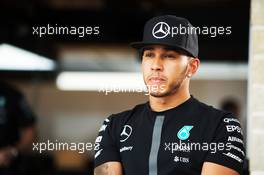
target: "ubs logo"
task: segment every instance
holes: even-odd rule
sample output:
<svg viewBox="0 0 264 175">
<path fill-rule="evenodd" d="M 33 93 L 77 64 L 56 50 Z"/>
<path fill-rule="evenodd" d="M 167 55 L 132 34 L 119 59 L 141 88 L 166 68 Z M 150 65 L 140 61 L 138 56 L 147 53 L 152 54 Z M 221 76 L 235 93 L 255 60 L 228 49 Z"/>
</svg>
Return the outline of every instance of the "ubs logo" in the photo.
<svg viewBox="0 0 264 175">
<path fill-rule="evenodd" d="M 155 38 L 160 39 L 166 37 L 169 33 L 170 35 L 170 26 L 165 22 L 159 22 L 153 27 L 152 32 L 152 34 Z"/>
<path fill-rule="evenodd" d="M 120 135 L 120 142 L 124 142 L 129 138 L 132 133 L 132 127 L 128 125 L 125 125 L 123 128 L 123 129 Z"/>
</svg>

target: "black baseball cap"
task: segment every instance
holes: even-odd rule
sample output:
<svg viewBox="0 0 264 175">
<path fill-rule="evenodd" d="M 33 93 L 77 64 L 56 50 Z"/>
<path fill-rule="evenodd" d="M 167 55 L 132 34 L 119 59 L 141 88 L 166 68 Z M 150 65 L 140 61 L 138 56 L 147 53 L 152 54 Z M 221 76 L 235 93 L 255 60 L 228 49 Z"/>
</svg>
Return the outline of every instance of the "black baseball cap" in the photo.
<svg viewBox="0 0 264 175">
<path fill-rule="evenodd" d="M 162 16 L 158 16 L 151 19 L 147 21 L 144 27 L 143 41 L 139 42 L 134 42 L 130 44 L 133 48 L 140 49 L 141 49 L 149 45 L 164 45 L 176 50 L 181 50 L 185 52 L 189 55 L 194 57 L 198 57 L 198 37 L 195 31 L 195 29 L 188 20 L 184 18 L 171 15 L 166 15 Z"/>
</svg>

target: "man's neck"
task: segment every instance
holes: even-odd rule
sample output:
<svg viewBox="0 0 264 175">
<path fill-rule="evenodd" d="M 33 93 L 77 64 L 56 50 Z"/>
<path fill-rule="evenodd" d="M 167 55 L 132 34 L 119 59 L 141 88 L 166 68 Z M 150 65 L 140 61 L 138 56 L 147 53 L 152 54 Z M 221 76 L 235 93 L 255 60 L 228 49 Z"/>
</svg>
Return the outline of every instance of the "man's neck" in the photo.
<svg viewBox="0 0 264 175">
<path fill-rule="evenodd" d="M 189 91 L 186 91 L 186 92 L 176 93 L 172 95 L 164 97 L 157 97 L 149 96 L 149 100 L 151 109 L 154 111 L 159 112 L 163 111 L 176 107 L 184 102 L 190 98 L 190 94 Z"/>
</svg>

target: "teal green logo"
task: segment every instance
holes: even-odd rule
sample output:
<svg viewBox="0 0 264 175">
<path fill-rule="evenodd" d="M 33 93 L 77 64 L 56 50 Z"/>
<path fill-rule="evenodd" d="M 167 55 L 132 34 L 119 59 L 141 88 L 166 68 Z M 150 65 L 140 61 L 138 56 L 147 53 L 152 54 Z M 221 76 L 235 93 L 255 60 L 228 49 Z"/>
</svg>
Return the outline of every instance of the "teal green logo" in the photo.
<svg viewBox="0 0 264 175">
<path fill-rule="evenodd" d="M 186 125 L 182 127 L 177 134 L 177 135 L 180 140 L 184 140 L 188 139 L 190 135 L 190 131 L 193 127 L 194 126 Z"/>
</svg>

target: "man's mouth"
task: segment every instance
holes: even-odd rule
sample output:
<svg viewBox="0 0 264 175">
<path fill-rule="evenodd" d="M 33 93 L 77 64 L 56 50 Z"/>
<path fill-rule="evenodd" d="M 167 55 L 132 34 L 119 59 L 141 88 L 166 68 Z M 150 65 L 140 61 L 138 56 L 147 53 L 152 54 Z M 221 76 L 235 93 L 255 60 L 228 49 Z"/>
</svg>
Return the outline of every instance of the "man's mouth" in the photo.
<svg viewBox="0 0 264 175">
<path fill-rule="evenodd" d="M 160 84 L 165 82 L 166 80 L 164 78 L 158 77 L 150 77 L 149 80 L 150 83 L 153 84 Z"/>
</svg>

